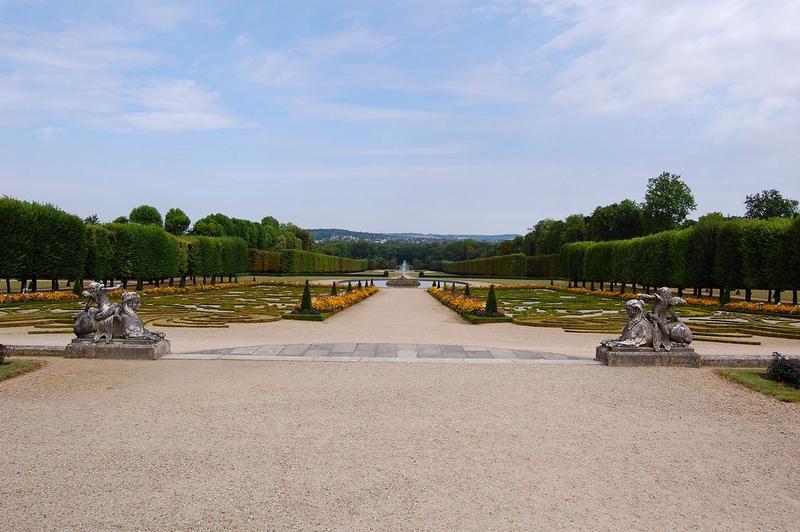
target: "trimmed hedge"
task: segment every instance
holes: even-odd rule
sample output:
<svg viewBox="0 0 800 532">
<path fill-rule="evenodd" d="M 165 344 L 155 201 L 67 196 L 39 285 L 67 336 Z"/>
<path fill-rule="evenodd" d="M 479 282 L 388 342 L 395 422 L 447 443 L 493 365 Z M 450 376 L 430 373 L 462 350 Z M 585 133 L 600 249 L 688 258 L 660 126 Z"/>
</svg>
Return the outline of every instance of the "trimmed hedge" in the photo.
<svg viewBox="0 0 800 532">
<path fill-rule="evenodd" d="M 518 277 L 522 277 L 526 275 L 528 270 L 528 257 L 521 253 L 506 255 L 501 255 L 493 257 L 460 261 L 453 261 L 441 260 L 441 268 L 444 272 L 462 275 L 487 276 Z"/>
<path fill-rule="evenodd" d="M 248 270 L 248 254 L 247 243 L 240 237 L 216 237 L 194 236 L 181 239 L 188 244 L 187 270 L 186 274 L 194 276 L 200 275 L 213 277 L 225 275 L 232 276 Z"/>
<path fill-rule="evenodd" d="M 558 258 L 560 273 L 571 281 L 606 281 L 654 286 L 666 285 L 675 287 L 722 288 L 724 292 L 737 288 L 783 290 L 800 288 L 800 217 L 793 220 L 782 219 L 756 220 L 732 219 L 728 220 L 703 222 L 688 229 L 667 231 L 633 239 L 602 242 L 579 242 L 564 244 Z"/>
<path fill-rule="evenodd" d="M 282 253 L 281 260 L 281 271 L 285 273 L 299 274 L 314 273 L 344 273 L 362 271 L 367 269 L 368 259 L 355 259 L 298 250 L 286 250 Z"/>
<path fill-rule="evenodd" d="M 527 268 L 526 272 L 528 277 L 536 277 L 551 278 L 559 275 L 558 260 L 558 254 L 549 254 L 547 255 L 536 255 L 527 257 Z"/>
<path fill-rule="evenodd" d="M 281 273 L 282 255 L 280 252 L 269 251 L 265 251 L 252 248 L 248 250 L 248 271 L 252 273 Z"/>
<path fill-rule="evenodd" d="M 87 250 L 87 237 L 83 222 L 79 217 L 67 213 L 51 205 L 21 201 L 7 197 L 1 197 L 0 205 L 0 276 L 7 278 L 28 279 L 76 279 L 83 275 Z"/>
</svg>

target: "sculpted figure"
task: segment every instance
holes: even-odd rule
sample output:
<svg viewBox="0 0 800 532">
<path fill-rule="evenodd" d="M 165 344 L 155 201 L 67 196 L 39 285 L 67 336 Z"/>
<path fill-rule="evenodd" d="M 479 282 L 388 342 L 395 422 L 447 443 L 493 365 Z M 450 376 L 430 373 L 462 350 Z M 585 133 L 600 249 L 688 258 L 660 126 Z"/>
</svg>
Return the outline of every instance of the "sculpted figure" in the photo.
<svg viewBox="0 0 800 532">
<path fill-rule="evenodd" d="M 637 294 L 641 298 L 655 301 L 653 311 L 646 316 L 653 324 L 653 346 L 656 351 L 663 349 L 670 352 L 673 343 L 680 345 L 688 345 L 692 339 L 691 332 L 687 326 L 680 321 L 675 311 L 675 306 L 687 303 L 681 297 L 672 297 L 670 287 L 661 287 L 656 290 L 655 294 Z"/>
<path fill-rule="evenodd" d="M 631 299 L 626 304 L 626 310 L 630 320 L 624 328 L 620 337 L 615 340 L 611 339 L 602 341 L 601 345 L 608 347 L 617 347 L 628 346 L 633 347 L 648 346 L 652 345 L 653 337 L 653 325 L 645 316 L 645 305 L 643 301 L 639 299 Z"/>
<path fill-rule="evenodd" d="M 140 296 L 135 292 L 127 292 L 122 295 L 121 305 L 111 303 L 107 293 L 116 290 L 121 286 L 105 287 L 100 283 L 93 282 L 83 294 L 86 299 L 85 309 L 76 316 L 74 331 L 77 337 L 82 338 L 91 337 L 95 343 L 104 340 L 108 343 L 115 339 L 136 338 L 157 341 L 166 337 L 163 333 L 148 331 L 137 313 L 140 303 Z"/>
<path fill-rule="evenodd" d="M 75 335 L 79 337 L 86 337 L 94 333 L 93 341 L 98 342 L 103 338 L 107 343 L 112 340 L 114 333 L 114 319 L 118 312 L 118 306 L 110 301 L 107 293 L 121 288 L 121 286 L 105 287 L 100 283 L 92 282 L 87 290 L 81 293 L 86 299 L 85 309 L 77 316 L 74 328 Z M 96 308 L 91 305 L 95 304 Z"/>
<path fill-rule="evenodd" d="M 139 294 L 135 292 L 127 292 L 123 294 L 121 303 L 120 322 L 121 335 L 125 338 L 144 338 L 154 340 L 158 340 L 164 338 L 164 333 L 148 331 L 144 326 L 142 319 L 138 316 L 137 312 L 141 300 Z"/>
</svg>

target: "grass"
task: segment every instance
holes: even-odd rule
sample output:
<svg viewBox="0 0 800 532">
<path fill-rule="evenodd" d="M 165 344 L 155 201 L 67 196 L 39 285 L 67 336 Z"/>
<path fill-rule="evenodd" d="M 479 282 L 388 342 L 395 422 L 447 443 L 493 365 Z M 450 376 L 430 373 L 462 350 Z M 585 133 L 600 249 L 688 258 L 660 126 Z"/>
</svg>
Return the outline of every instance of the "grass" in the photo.
<svg viewBox="0 0 800 532">
<path fill-rule="evenodd" d="M 729 380 L 740 384 L 750 389 L 775 398 L 784 402 L 800 402 L 800 389 L 794 388 L 772 380 L 765 378 L 766 371 L 757 369 L 719 369 L 716 373 Z"/>
<path fill-rule="evenodd" d="M 14 360 L 12 361 L 8 361 L 0 365 L 0 381 L 15 377 L 40 368 L 44 364 L 40 361 L 34 360 Z"/>
</svg>

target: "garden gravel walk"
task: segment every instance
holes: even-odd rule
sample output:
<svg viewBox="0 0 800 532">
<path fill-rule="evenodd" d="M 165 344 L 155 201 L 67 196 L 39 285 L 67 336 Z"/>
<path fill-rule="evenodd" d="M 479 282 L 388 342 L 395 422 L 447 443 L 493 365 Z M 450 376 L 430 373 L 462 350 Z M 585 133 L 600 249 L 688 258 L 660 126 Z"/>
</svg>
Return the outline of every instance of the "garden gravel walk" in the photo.
<svg viewBox="0 0 800 532">
<path fill-rule="evenodd" d="M 794 529 L 800 521 L 800 461 L 796 460 L 800 435 L 800 410 L 723 380 L 708 370 L 681 368 L 610 368 L 603 366 L 488 365 L 213 361 L 128 361 L 55 359 L 40 371 L 1 383 L 0 528 L 11 530 L 68 529 L 511 529 Z"/>
</svg>

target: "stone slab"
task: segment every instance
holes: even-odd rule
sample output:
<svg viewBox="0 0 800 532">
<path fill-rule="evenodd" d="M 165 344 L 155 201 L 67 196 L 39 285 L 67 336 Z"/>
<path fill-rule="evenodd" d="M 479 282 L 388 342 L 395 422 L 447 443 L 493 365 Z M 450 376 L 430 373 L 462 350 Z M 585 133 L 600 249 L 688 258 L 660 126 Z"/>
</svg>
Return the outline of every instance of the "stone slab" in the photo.
<svg viewBox="0 0 800 532">
<path fill-rule="evenodd" d="M 65 354 L 65 348 L 57 346 L 25 345 L 7 345 L 8 351 L 8 356 L 20 357 L 39 356 L 46 356 L 63 357 Z"/>
<path fill-rule="evenodd" d="M 667 366 L 690 367 L 700 367 L 702 362 L 701 356 L 695 352 L 693 348 L 688 347 L 674 348 L 670 351 L 656 351 L 652 348 L 635 348 L 617 347 L 613 348 L 602 346 L 597 346 L 595 359 L 609 366 L 633 367 L 638 366 Z"/>
<path fill-rule="evenodd" d="M 123 359 L 154 360 L 171 353 L 171 346 L 169 341 L 165 339 L 156 342 L 136 340 L 114 340 L 110 342 L 94 342 L 88 339 L 75 339 L 64 349 L 64 357 L 69 358 Z"/>
</svg>

